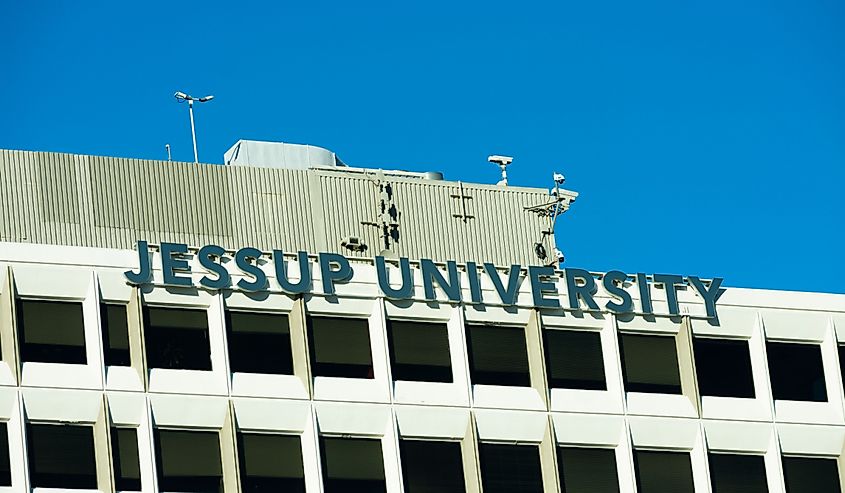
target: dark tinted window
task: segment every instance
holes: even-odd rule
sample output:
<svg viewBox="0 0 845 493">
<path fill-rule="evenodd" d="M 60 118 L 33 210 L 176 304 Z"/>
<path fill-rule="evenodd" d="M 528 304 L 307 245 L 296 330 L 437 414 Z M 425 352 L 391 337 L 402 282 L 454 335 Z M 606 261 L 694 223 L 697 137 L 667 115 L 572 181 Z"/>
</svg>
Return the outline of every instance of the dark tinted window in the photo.
<svg viewBox="0 0 845 493">
<path fill-rule="evenodd" d="M 317 376 L 359 378 L 374 378 L 370 343 L 368 319 L 325 317 L 308 317 L 309 341 L 313 374 Z"/>
<path fill-rule="evenodd" d="M 445 323 L 429 323 L 405 321 L 388 320 L 388 338 L 393 379 L 399 380 L 439 382 L 452 382 L 452 374 L 447 327 Z"/>
<path fill-rule="evenodd" d="M 160 491 L 171 491 L 205 493 L 222 492 L 222 469 L 219 436 L 217 432 L 209 431 L 180 431 L 155 429 L 155 441 L 156 463 Z"/>
<path fill-rule="evenodd" d="M 837 459 L 793 457 L 784 457 L 782 461 L 786 488 L 786 493 L 841 493 Z"/>
<path fill-rule="evenodd" d="M 713 493 L 767 493 L 768 490 L 764 459 L 762 456 L 748 455 L 720 454 L 710 453 L 709 460 L 711 481 Z"/>
<path fill-rule="evenodd" d="M 305 484 L 300 437 L 292 435 L 282 435 L 243 433 L 238 433 L 238 448 L 241 478 L 241 488 L 244 493 L 250 492 L 305 492 Z"/>
<path fill-rule="evenodd" d="M 89 426 L 27 424 L 27 446 L 30 478 L 33 487 L 59 488 L 96 489 L 97 485 L 94 449 L 93 428 Z"/>
<path fill-rule="evenodd" d="M 72 302 L 17 300 L 17 312 L 21 362 L 32 362 L 86 364 L 87 360 L 86 355 L 82 303 Z"/>
<path fill-rule="evenodd" d="M 544 329 L 544 347 L 547 365 L 548 380 L 550 388 L 561 388 L 595 390 L 606 390 L 606 384 L 600 334 L 596 332 L 552 329 Z"/>
<path fill-rule="evenodd" d="M 104 354 L 104 363 L 109 366 L 131 366 L 128 330 L 128 324 L 127 309 L 126 305 L 120 304 L 104 304 L 101 304 L 101 319 Z"/>
<path fill-rule="evenodd" d="M 293 374 L 293 366 L 288 318 L 285 314 L 255 313 L 232 311 L 226 311 L 230 368 L 232 372 L 276 374 Z"/>
<path fill-rule="evenodd" d="M 211 370 L 209 335 L 206 311 L 201 309 L 185 309 L 145 307 L 144 312 L 146 349 L 148 366 L 152 368 L 196 370 Z"/>
<path fill-rule="evenodd" d="M 773 398 L 784 400 L 825 402 L 827 398 L 821 352 L 819 344 L 807 344 L 776 342 L 767 342 L 767 357 L 772 388 Z"/>
<path fill-rule="evenodd" d="M 634 459 L 638 493 L 694 493 L 694 488 L 690 455 L 686 452 L 666 452 L 634 450 Z"/>
<path fill-rule="evenodd" d="M 619 493 L 619 485 L 614 449 L 562 447 L 558 447 L 558 467 L 560 472 L 562 493 Z"/>
<path fill-rule="evenodd" d="M 624 379 L 625 390 L 629 392 L 636 392 L 680 394 L 681 388 L 675 337 L 671 336 L 641 335 L 633 334 L 620 334 L 620 346 Z"/>
<path fill-rule="evenodd" d="M 0 422 L 0 486 L 12 486 L 10 463 L 10 447 L 8 437 L 7 422 Z"/>
<path fill-rule="evenodd" d="M 522 386 L 531 386 L 528 360 L 524 328 L 492 325 L 468 325 L 466 328 L 471 380 L 473 384 Z"/>
<path fill-rule="evenodd" d="M 747 341 L 703 338 L 694 338 L 694 354 L 700 394 L 707 396 L 747 398 L 754 398 L 755 394 L 749 350 Z"/>
<path fill-rule="evenodd" d="M 838 346 L 838 350 L 840 366 L 840 372 L 842 377 L 842 381 L 845 385 L 845 345 Z"/>
<path fill-rule="evenodd" d="M 322 437 L 320 442 L 322 461 L 324 488 L 324 493 L 357 493 L 386 492 L 384 473 L 383 458 L 380 440 L 376 439 Z"/>
<path fill-rule="evenodd" d="M 138 448 L 138 443 L 137 432 L 135 428 L 111 428 L 111 434 L 112 450 L 115 485 L 117 491 L 141 491 L 141 481 Z"/>
<path fill-rule="evenodd" d="M 484 493 L 542 493 L 543 489 L 539 451 L 539 447 L 535 445 L 520 445 L 479 443 L 479 454 L 483 488 Z"/>
<path fill-rule="evenodd" d="M 406 493 L 460 493 L 465 491 L 461 447 L 459 442 L 407 440 L 403 439 L 400 443 L 400 452 L 404 483 Z"/>
</svg>

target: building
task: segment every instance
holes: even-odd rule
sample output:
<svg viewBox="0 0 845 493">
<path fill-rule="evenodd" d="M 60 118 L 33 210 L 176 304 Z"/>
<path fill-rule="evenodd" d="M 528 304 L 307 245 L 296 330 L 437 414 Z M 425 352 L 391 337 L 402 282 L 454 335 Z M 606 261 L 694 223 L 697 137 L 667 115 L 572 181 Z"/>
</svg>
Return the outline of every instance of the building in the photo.
<svg viewBox="0 0 845 493">
<path fill-rule="evenodd" d="M 840 356 L 845 338 L 845 295 L 722 288 L 719 279 L 557 268 L 552 219 L 571 205 L 576 193 L 445 181 L 437 174 L 351 168 L 322 148 L 240 141 L 227 155 L 225 166 L 0 150 L 0 491 L 376 492 L 829 492 L 842 491 L 845 403 Z"/>
</svg>

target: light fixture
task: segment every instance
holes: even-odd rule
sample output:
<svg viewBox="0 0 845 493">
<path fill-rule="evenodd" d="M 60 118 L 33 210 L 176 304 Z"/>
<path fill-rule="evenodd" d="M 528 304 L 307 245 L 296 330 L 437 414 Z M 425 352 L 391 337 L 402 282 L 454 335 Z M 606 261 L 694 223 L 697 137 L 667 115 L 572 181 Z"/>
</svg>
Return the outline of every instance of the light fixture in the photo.
<svg viewBox="0 0 845 493">
<path fill-rule="evenodd" d="M 211 101 L 214 97 L 213 95 L 209 95 L 199 98 L 195 98 L 183 92 L 178 91 L 173 95 L 179 103 L 188 101 L 190 119 L 195 163 L 198 163 L 198 157 L 196 137 L 193 113 L 193 102 L 196 101 L 202 103 Z"/>
</svg>

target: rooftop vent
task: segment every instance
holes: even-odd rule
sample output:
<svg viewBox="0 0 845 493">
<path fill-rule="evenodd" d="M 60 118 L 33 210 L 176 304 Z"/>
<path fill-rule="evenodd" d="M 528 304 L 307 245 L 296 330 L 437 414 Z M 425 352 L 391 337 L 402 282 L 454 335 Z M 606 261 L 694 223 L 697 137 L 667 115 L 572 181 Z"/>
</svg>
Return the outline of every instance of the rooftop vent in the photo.
<svg viewBox="0 0 845 493">
<path fill-rule="evenodd" d="M 225 165 L 267 167 L 289 169 L 307 169 L 317 167 L 328 167 L 347 166 L 331 151 L 320 147 L 309 145 L 247 140 L 240 140 L 224 154 L 224 161 Z"/>
<path fill-rule="evenodd" d="M 224 164 L 234 166 L 245 166 L 287 169 L 335 169 L 342 172 L 371 174 L 377 171 L 372 168 L 364 168 L 350 167 L 340 160 L 334 152 L 324 148 L 310 145 L 275 142 L 244 140 L 240 140 L 224 153 Z M 430 180 L 438 181 L 444 179 L 443 174 L 436 171 L 418 172 L 378 169 L 383 176 Z"/>
</svg>

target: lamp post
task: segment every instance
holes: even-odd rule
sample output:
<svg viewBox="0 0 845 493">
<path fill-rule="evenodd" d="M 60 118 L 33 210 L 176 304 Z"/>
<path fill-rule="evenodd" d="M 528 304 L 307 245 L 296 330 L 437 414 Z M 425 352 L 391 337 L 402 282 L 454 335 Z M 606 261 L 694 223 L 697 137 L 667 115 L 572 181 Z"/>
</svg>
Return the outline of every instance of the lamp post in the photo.
<svg viewBox="0 0 845 493">
<path fill-rule="evenodd" d="M 178 103 L 188 101 L 190 119 L 195 163 L 198 163 L 198 156 L 193 111 L 193 102 L 196 101 L 203 103 L 210 101 L 215 97 L 211 95 L 199 98 L 195 98 L 183 92 L 176 92 L 174 95 Z"/>
</svg>

